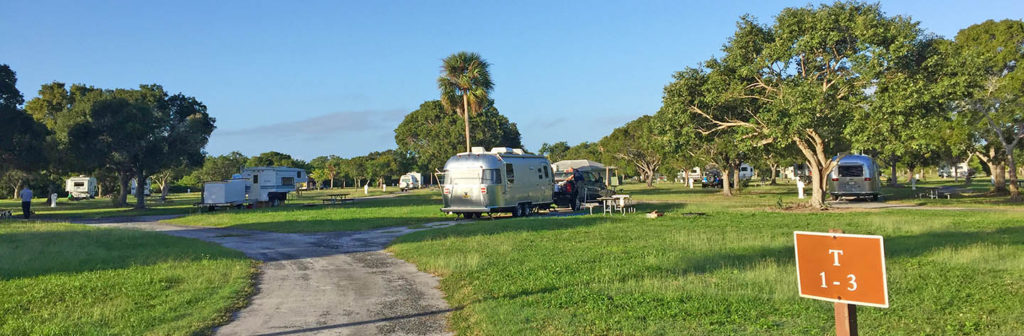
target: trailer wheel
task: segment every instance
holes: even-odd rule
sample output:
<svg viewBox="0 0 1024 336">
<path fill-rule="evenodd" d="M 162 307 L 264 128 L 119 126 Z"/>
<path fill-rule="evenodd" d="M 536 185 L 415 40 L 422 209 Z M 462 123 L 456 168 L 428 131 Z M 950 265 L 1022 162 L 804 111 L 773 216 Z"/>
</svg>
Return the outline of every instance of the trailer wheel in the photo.
<svg viewBox="0 0 1024 336">
<path fill-rule="evenodd" d="M 873 201 L 877 202 L 879 199 L 879 195 L 877 194 L 873 194 L 872 197 L 872 201 Z"/>
<path fill-rule="evenodd" d="M 840 197 L 837 195 L 832 195 L 832 200 L 834 201 L 838 201 Z"/>
<path fill-rule="evenodd" d="M 529 203 L 525 203 L 521 205 L 523 209 L 522 212 L 524 217 L 527 217 L 531 215 L 532 209 L 532 205 Z"/>
<path fill-rule="evenodd" d="M 521 215 L 521 205 L 517 204 L 512 210 L 512 217 L 520 217 Z"/>
</svg>

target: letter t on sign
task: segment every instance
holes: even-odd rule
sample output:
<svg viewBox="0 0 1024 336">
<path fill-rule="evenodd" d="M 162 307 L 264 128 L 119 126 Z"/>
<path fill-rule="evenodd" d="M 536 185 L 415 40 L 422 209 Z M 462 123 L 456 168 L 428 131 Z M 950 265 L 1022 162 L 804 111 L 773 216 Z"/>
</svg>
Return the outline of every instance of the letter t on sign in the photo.
<svg viewBox="0 0 1024 336">
<path fill-rule="evenodd" d="M 834 262 L 833 266 L 840 266 L 839 260 L 839 256 L 843 254 L 843 250 L 828 249 L 828 253 L 834 256 Z"/>
</svg>

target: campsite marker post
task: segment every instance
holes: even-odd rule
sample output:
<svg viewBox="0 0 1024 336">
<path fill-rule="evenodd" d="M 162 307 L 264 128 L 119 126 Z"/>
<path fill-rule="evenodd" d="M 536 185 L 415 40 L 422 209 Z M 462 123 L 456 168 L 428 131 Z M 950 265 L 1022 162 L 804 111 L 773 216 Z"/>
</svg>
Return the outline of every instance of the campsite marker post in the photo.
<svg viewBox="0 0 1024 336">
<path fill-rule="evenodd" d="M 884 255 L 883 237 L 869 235 L 843 234 L 841 230 L 833 229 L 828 233 L 795 231 L 794 236 L 799 294 L 803 297 L 834 302 L 834 311 L 837 336 L 857 335 L 856 305 L 864 305 L 885 308 L 889 307 Z"/>
</svg>

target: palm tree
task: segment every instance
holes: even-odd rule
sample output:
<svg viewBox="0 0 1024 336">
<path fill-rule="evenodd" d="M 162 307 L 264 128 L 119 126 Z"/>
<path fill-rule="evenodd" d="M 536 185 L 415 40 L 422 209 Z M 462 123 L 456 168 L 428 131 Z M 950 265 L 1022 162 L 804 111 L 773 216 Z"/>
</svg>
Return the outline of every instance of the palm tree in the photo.
<svg viewBox="0 0 1024 336">
<path fill-rule="evenodd" d="M 479 54 L 462 51 L 443 59 L 442 73 L 438 80 L 438 86 L 441 92 L 441 102 L 447 110 L 456 112 L 464 117 L 466 145 L 467 153 L 471 150 L 469 126 L 469 115 L 478 113 L 489 101 L 489 94 L 493 87 L 488 69 L 489 65 Z"/>
</svg>

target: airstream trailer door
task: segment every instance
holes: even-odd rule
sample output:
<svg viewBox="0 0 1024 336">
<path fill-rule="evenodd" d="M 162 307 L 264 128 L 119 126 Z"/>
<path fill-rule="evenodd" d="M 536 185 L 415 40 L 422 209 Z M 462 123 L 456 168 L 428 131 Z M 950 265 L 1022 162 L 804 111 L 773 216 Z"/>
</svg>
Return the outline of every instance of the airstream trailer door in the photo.
<svg viewBox="0 0 1024 336">
<path fill-rule="evenodd" d="M 840 164 L 836 170 L 837 173 L 834 179 L 838 179 L 836 183 L 838 193 L 865 193 L 870 191 L 869 185 L 872 183 L 869 178 L 867 167 L 860 163 L 853 163 L 849 164 Z"/>
</svg>

